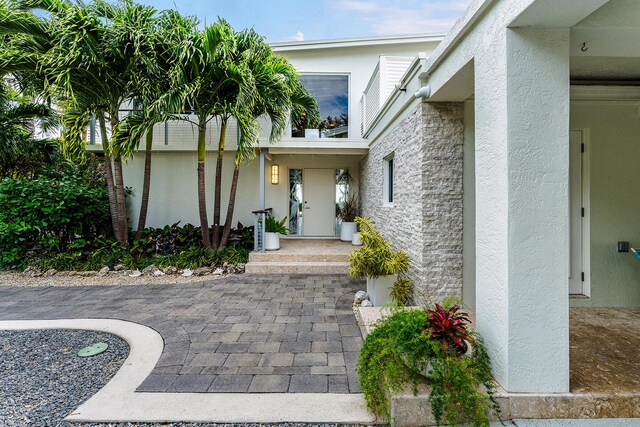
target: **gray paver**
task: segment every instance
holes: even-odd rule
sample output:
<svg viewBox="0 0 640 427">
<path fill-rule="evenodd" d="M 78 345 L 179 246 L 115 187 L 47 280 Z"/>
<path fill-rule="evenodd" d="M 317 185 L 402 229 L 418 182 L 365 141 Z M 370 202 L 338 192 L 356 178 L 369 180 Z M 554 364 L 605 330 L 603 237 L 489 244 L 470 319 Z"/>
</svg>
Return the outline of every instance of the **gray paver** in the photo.
<svg viewBox="0 0 640 427">
<path fill-rule="evenodd" d="M 231 276 L 213 281 L 177 285 L 95 286 L 25 288 L 0 286 L 0 320 L 101 317 L 128 320 L 149 326 L 161 334 L 165 343 L 163 353 L 152 373 L 140 386 L 139 391 L 162 392 L 247 392 L 250 388 L 267 392 L 327 392 L 344 393 L 358 391 L 355 366 L 362 341 L 351 307 L 354 292 L 364 288 L 364 283 L 354 281 L 345 276 L 318 276 L 299 274 L 266 276 L 256 275 Z"/>
<path fill-rule="evenodd" d="M 251 393 L 272 393 L 287 392 L 289 389 L 290 379 L 290 375 L 255 375 L 248 390 Z"/>
<path fill-rule="evenodd" d="M 289 388 L 289 392 L 294 393 L 323 393 L 328 391 L 328 380 L 327 376 L 321 375 L 292 375 Z"/>
</svg>

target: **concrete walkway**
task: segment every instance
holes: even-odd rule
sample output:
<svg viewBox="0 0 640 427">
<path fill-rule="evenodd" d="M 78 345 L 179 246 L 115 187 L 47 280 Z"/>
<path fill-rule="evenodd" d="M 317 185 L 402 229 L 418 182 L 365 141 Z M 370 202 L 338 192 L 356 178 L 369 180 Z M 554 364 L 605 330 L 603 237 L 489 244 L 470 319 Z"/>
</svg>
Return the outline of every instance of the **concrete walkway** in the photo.
<svg viewBox="0 0 640 427">
<path fill-rule="evenodd" d="M 133 321 L 152 328 L 159 332 L 164 341 L 164 350 L 154 369 L 136 390 L 149 392 L 232 393 L 359 393 L 355 371 L 357 355 L 363 341 L 351 309 L 353 294 L 365 286 L 344 276 L 275 275 L 267 276 L 240 275 L 196 284 L 133 286 L 39 287 L 30 288 L 0 286 L 0 320 L 35 319 L 106 318 Z"/>
</svg>

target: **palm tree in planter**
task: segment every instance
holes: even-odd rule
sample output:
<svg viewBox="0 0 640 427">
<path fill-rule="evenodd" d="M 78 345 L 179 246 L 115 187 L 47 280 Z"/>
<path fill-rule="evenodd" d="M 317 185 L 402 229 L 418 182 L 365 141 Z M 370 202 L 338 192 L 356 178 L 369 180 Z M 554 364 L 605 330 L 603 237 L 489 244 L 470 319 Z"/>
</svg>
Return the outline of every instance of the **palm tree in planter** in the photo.
<svg viewBox="0 0 640 427">
<path fill-rule="evenodd" d="M 352 252 L 349 257 L 349 275 L 355 279 L 367 278 L 367 292 L 374 306 L 381 306 L 391 301 L 392 288 L 398 280 L 398 275 L 408 271 L 410 259 L 407 253 L 403 251 L 394 251 L 391 246 L 378 231 L 374 221 L 369 218 L 356 217 L 355 222 L 359 228 L 362 241 L 362 247 Z"/>
<path fill-rule="evenodd" d="M 358 193 L 352 189 L 353 179 L 348 169 L 345 169 L 338 177 L 339 182 L 346 188 L 344 199 L 337 207 L 336 215 L 341 222 L 340 233 L 340 240 L 345 241 L 352 242 L 357 231 L 357 226 L 354 219 L 359 216 L 360 206 L 360 202 Z"/>
</svg>

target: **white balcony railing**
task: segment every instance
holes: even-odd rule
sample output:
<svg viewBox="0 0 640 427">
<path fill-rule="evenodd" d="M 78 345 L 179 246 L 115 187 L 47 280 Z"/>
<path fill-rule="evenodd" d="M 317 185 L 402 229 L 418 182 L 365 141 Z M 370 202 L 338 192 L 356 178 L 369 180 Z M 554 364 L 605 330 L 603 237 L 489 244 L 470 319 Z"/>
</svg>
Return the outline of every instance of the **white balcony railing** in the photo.
<svg viewBox="0 0 640 427">
<path fill-rule="evenodd" d="M 400 80 L 408 68 L 414 60 L 414 57 L 387 56 L 382 55 L 368 83 L 360 101 L 361 125 L 361 135 L 364 135 L 371 125 L 376 116 L 387 99 L 393 93 L 395 86 Z"/>
</svg>

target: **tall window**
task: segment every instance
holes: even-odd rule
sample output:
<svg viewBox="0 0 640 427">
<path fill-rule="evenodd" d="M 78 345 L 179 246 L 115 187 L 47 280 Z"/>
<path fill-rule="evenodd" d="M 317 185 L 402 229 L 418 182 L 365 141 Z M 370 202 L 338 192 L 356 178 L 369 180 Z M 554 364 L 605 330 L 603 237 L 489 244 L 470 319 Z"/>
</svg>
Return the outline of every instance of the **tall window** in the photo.
<svg viewBox="0 0 640 427">
<path fill-rule="evenodd" d="M 394 199 L 394 155 L 393 153 L 384 158 L 384 180 L 383 187 L 384 199 L 383 201 L 385 205 L 393 205 Z"/>
<path fill-rule="evenodd" d="M 292 137 L 323 138 L 348 138 L 349 119 L 348 110 L 349 75 L 316 75 L 308 74 L 300 76 L 300 80 L 304 86 L 315 98 L 318 103 L 320 119 L 318 123 L 311 123 L 305 118 L 293 124 Z"/>
</svg>

